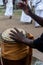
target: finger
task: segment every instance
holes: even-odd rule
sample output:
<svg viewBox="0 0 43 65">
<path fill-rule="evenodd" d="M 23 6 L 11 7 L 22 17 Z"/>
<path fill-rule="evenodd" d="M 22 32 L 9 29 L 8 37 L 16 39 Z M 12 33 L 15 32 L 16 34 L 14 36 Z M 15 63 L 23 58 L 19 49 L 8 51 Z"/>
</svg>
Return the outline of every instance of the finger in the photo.
<svg viewBox="0 0 43 65">
<path fill-rule="evenodd" d="M 22 34 L 23 34 L 23 31 L 19 32 Z"/>
<path fill-rule="evenodd" d="M 12 37 L 9 38 L 13 39 L 14 42 L 21 42 L 19 40 Z"/>
<path fill-rule="evenodd" d="M 22 30 L 21 33 L 17 28 L 13 28 L 17 31 L 18 34 L 15 35 L 19 36 L 17 35 L 21 36 L 19 35 L 24 35 Z"/>
<path fill-rule="evenodd" d="M 18 7 L 21 9 L 25 8 L 24 7 L 24 3 L 18 3 Z"/>
<path fill-rule="evenodd" d="M 23 31 L 22 31 L 19 33 L 23 36 L 24 36 Z"/>
<path fill-rule="evenodd" d="M 17 33 L 15 31 L 11 30 L 12 33 L 16 35 Z"/>
<path fill-rule="evenodd" d="M 10 36 L 11 40 L 12 38 L 14 42 L 19 42 L 19 40 L 12 36 Z"/>
<path fill-rule="evenodd" d="M 11 34 L 9 34 L 11 38 L 12 37 L 17 39 L 18 37 L 18 36 L 14 34 L 9 33 Z"/>
<path fill-rule="evenodd" d="M 20 32 L 17 28 L 14 28 L 19 34 Z"/>
<path fill-rule="evenodd" d="M 11 36 L 9 37 L 15 41 L 16 40 L 15 37 Z"/>
<path fill-rule="evenodd" d="M 9 35 L 14 37 L 16 35 L 11 33 Z"/>
<path fill-rule="evenodd" d="M 22 9 L 21 6 L 21 4 L 19 2 L 17 5 L 18 8 Z"/>
</svg>

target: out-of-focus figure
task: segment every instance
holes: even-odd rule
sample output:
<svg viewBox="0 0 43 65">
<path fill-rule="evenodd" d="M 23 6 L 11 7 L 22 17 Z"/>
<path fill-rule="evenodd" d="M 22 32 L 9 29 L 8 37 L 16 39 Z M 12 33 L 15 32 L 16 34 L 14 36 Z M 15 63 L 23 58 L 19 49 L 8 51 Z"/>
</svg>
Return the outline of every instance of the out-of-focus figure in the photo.
<svg viewBox="0 0 43 65">
<path fill-rule="evenodd" d="M 5 16 L 8 16 L 11 20 L 13 13 L 13 0 L 6 0 L 6 7 Z"/>
<path fill-rule="evenodd" d="M 24 11 L 22 9 L 21 20 L 20 21 L 24 23 L 31 23 L 32 19 L 30 16 L 26 15 Z M 31 0 L 26 0 L 26 4 L 27 2 L 30 7 L 32 6 L 30 4 Z"/>
<path fill-rule="evenodd" d="M 32 0 L 32 6 L 34 7 L 35 13 L 36 14 L 41 17 L 43 17 L 43 0 Z M 35 23 L 35 27 L 39 27 L 40 26 L 36 21 Z"/>
</svg>

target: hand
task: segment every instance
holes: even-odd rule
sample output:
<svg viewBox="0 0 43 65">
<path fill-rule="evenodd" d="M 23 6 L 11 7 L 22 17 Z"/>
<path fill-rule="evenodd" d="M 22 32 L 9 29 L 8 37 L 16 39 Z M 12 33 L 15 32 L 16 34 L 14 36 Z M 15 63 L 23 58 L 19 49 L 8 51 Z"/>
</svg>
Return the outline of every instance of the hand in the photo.
<svg viewBox="0 0 43 65">
<path fill-rule="evenodd" d="M 25 3 L 27 2 L 19 2 L 17 5 L 17 7 L 23 10 L 24 10 L 24 11 L 28 16 L 31 11 L 30 7 Z"/>
<path fill-rule="evenodd" d="M 21 9 L 25 9 L 26 5 L 26 2 L 22 1 L 18 3 L 17 6 L 17 7 Z"/>
<path fill-rule="evenodd" d="M 26 3 L 27 3 L 27 0 L 21 0 Z"/>
<path fill-rule="evenodd" d="M 17 31 L 16 32 L 12 30 L 11 29 L 11 33 L 9 34 L 11 39 L 12 39 L 17 42 L 21 42 L 24 43 L 29 46 L 31 47 L 35 46 L 33 44 L 33 40 L 26 38 L 23 33 L 18 30 L 19 29 L 13 28 Z"/>
<path fill-rule="evenodd" d="M 11 29 L 10 38 L 16 41 L 17 42 L 24 42 L 26 38 L 24 34 L 18 30 L 19 29 L 13 28 L 17 31 L 16 32 L 12 30 Z"/>
</svg>

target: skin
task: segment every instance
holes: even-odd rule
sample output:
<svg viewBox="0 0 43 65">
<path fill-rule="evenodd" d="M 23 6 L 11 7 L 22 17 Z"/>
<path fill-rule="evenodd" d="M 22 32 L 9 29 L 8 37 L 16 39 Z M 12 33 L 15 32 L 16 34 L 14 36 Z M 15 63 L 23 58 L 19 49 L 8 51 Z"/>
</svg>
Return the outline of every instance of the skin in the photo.
<svg viewBox="0 0 43 65">
<path fill-rule="evenodd" d="M 21 42 L 31 47 L 34 47 L 34 45 L 33 45 L 33 40 L 29 39 L 27 37 L 24 36 L 24 34 L 21 32 L 17 28 L 14 28 L 16 30 L 16 32 L 15 31 L 11 30 L 10 37 L 11 39 L 15 40 L 16 42 L 19 42 L 19 43 Z M 16 32 L 17 32 L 17 33 Z"/>
</svg>

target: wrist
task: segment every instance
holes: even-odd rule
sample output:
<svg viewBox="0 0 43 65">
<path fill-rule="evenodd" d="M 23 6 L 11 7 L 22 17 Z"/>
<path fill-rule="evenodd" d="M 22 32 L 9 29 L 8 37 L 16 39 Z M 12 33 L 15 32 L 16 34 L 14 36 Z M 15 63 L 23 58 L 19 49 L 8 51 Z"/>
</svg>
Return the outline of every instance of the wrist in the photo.
<svg viewBox="0 0 43 65">
<path fill-rule="evenodd" d="M 28 14 L 29 15 L 33 14 L 32 13 L 32 11 L 28 5 L 27 4 Z"/>
<path fill-rule="evenodd" d="M 31 47 L 32 49 L 33 45 L 33 40 L 27 38 L 26 37 L 24 41 L 23 39 L 23 43 Z"/>
</svg>

